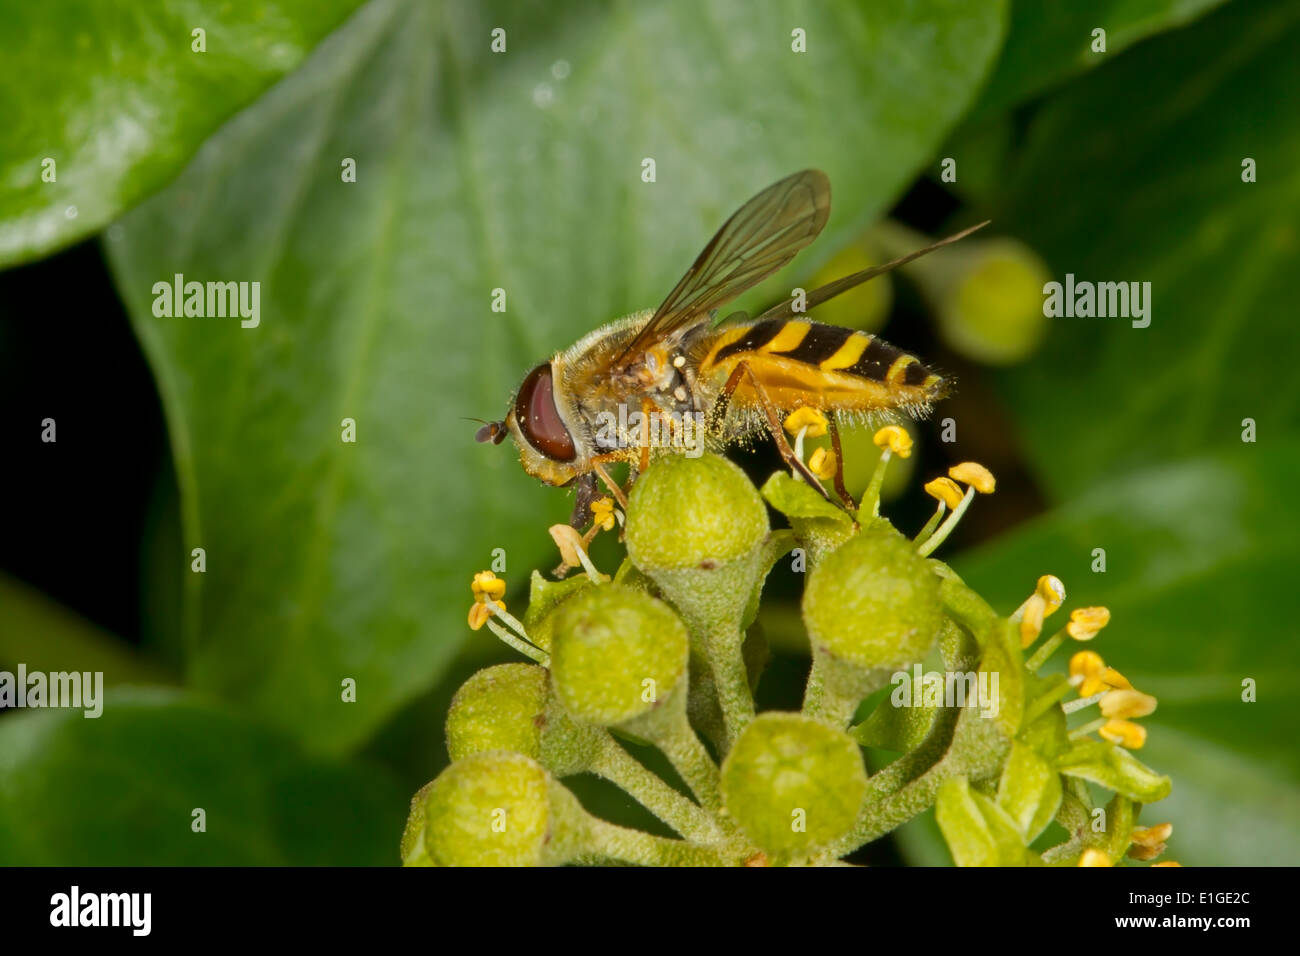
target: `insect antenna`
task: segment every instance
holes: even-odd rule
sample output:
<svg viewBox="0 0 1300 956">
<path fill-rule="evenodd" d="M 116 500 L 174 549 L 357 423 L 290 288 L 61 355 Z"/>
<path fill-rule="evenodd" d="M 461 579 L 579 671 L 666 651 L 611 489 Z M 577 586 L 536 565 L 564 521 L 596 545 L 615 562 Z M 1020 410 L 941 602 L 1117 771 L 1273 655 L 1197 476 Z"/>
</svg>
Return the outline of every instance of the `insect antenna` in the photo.
<svg viewBox="0 0 1300 956">
<path fill-rule="evenodd" d="M 802 311 L 809 311 L 816 306 L 858 285 L 965 237 L 989 224 L 992 220 L 986 220 L 964 230 L 884 264 L 854 273 L 807 293 Z M 755 321 L 786 318 L 794 315 L 794 300 L 787 299 L 758 316 Z"/>
</svg>

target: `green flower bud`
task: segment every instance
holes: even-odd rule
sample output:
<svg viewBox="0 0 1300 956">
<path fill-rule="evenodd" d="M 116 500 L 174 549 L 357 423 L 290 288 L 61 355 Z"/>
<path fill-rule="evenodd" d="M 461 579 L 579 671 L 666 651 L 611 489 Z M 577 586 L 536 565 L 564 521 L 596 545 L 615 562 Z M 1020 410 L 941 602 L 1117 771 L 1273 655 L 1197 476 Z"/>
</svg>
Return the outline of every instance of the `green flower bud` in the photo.
<svg viewBox="0 0 1300 956">
<path fill-rule="evenodd" d="M 681 683 L 687 672 L 689 641 L 685 626 L 669 606 L 641 591 L 616 585 L 587 589 L 565 602 L 556 615 L 551 667 L 557 696 L 571 714 L 604 727 L 628 722 L 656 708 Z"/>
<path fill-rule="evenodd" d="M 540 666 L 520 663 L 508 663 L 478 671 L 463 684 L 452 699 L 446 722 L 447 748 L 453 762 L 477 753 L 501 750 L 517 752 L 537 760 L 541 752 L 541 729 L 537 718 L 545 712 L 548 691 L 546 670 Z"/>
<path fill-rule="evenodd" d="M 576 724 L 555 701 L 546 668 L 531 664 L 509 663 L 486 668 L 471 676 L 456 693 L 449 709 L 446 725 L 448 751 L 453 761 L 478 753 L 501 750 L 516 752 L 539 761 L 553 774 L 565 776 L 586 770 L 602 744 L 597 728 Z"/>
<path fill-rule="evenodd" d="M 804 715 L 769 712 L 758 715 L 743 731 L 722 766 L 722 789 L 725 808 L 751 841 L 779 862 L 811 854 L 848 834 L 858 817 L 867 790 L 867 778 L 858 746 L 848 735 Z"/>
<path fill-rule="evenodd" d="M 1042 258 L 1020 241 L 1009 238 L 973 238 L 939 249 L 902 267 L 902 271 L 915 281 L 936 313 L 942 337 L 954 349 L 975 360 L 992 364 L 1007 364 L 1023 360 L 1038 348 L 1049 326 L 1044 311 L 1043 288 L 1052 277 Z M 873 238 L 892 254 L 904 254 L 928 243 L 929 239 L 896 223 L 886 222 L 873 231 Z"/>
<path fill-rule="evenodd" d="M 669 455 L 660 459 L 638 479 L 630 498 L 626 527 L 626 541 L 630 560 L 655 582 L 661 593 L 681 614 L 689 629 L 691 640 L 708 665 L 731 739 L 753 715 L 753 701 L 742 656 L 744 616 L 764 573 L 769 524 L 763 500 L 741 469 L 731 462 L 712 454 L 696 458 Z"/>
<path fill-rule="evenodd" d="M 607 859 L 647 865 L 721 865 L 727 859 L 713 848 L 658 837 L 614 826 L 587 813 L 578 800 L 537 762 L 523 755 L 498 751 L 469 756 L 449 766 L 423 791 L 424 847 L 429 861 L 438 866 L 555 866 L 579 860 Z M 415 826 L 415 811 L 407 830 Z"/>
<path fill-rule="evenodd" d="M 943 293 L 937 304 L 941 335 L 950 346 L 968 357 L 990 364 L 1009 364 L 1023 360 L 1037 350 L 1049 326 L 1044 311 L 1043 287 L 1052 278 L 1042 259 L 1024 244 L 1012 239 L 993 239 L 971 244 L 969 249 L 960 250 L 962 272 Z"/>
<path fill-rule="evenodd" d="M 520 866 L 557 865 L 581 853 L 585 813 L 568 791 L 554 783 L 540 764 L 522 755 L 497 751 L 472 755 L 452 764 L 440 774 L 429 788 L 425 800 L 425 849 L 436 866 Z"/>
<path fill-rule="evenodd" d="M 821 561 L 809 575 L 802 603 L 803 614 L 813 647 L 862 670 L 884 669 L 895 670 L 924 657 L 935 641 L 943 619 L 939 601 L 939 581 L 908 540 L 887 526 L 877 525 L 864 530 Z"/>
<path fill-rule="evenodd" d="M 407 822 L 402 835 L 399 847 L 403 866 L 432 866 L 433 864 L 426 851 L 424 843 L 426 826 L 425 805 L 428 793 L 433 785 L 432 781 L 418 790 L 412 799 Z"/>
<path fill-rule="evenodd" d="M 655 571 L 716 567 L 748 556 L 762 545 L 769 529 L 766 510 L 755 488 L 738 466 L 719 456 L 708 454 L 697 458 L 675 455 L 661 457 L 635 482 L 627 513 L 626 542 L 629 556 L 636 566 L 656 579 Z"/>
</svg>

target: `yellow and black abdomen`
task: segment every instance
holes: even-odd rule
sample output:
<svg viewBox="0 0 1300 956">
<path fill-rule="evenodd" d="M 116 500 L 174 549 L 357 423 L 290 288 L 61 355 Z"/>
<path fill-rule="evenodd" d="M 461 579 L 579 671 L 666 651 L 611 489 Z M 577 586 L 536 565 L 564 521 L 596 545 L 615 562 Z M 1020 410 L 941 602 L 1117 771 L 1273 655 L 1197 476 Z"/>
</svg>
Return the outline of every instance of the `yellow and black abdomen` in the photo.
<svg viewBox="0 0 1300 956">
<path fill-rule="evenodd" d="M 841 327 L 797 319 L 776 319 L 725 327 L 713 335 L 699 364 L 701 377 L 720 391 L 742 360 L 747 364 L 771 402 L 784 412 L 802 406 L 853 412 L 868 412 L 897 408 L 914 413 L 926 411 L 931 403 L 947 395 L 948 382 L 924 366 L 917 358 L 870 334 Z M 731 407 L 757 405 L 758 396 L 748 375 L 740 374 L 730 401 Z"/>
</svg>

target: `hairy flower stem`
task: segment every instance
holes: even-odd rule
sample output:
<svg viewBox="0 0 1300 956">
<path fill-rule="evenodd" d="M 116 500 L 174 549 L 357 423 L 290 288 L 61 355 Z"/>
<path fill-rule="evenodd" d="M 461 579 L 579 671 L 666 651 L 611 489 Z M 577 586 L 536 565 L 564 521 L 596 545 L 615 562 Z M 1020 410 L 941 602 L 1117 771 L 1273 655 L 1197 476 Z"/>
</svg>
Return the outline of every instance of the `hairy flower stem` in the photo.
<svg viewBox="0 0 1300 956">
<path fill-rule="evenodd" d="M 680 866 L 732 866 L 738 861 L 729 857 L 717 848 L 663 838 L 593 819 L 585 836 L 588 853 L 583 855 L 647 866 L 671 867 Z"/>
<path fill-rule="evenodd" d="M 862 701 L 889 681 L 889 672 L 886 668 L 864 673 L 842 661 L 838 661 L 822 649 L 818 648 L 813 651 L 812 665 L 807 682 L 802 709 L 803 713 L 840 728 L 846 727 L 853 718 Z"/>
<path fill-rule="evenodd" d="M 713 811 L 721 809 L 719 769 L 689 723 L 686 707 L 686 696 L 683 688 L 682 692 L 672 694 L 664 701 L 662 706 L 623 725 L 623 729 L 652 742 L 665 756 L 704 808 Z"/>
<path fill-rule="evenodd" d="M 744 633 L 739 629 L 739 621 L 728 615 L 722 618 L 700 616 L 684 613 L 694 646 L 698 648 L 708 666 L 723 719 L 728 750 L 755 715 L 755 707 L 743 654 Z"/>
<path fill-rule="evenodd" d="M 719 770 L 702 743 L 686 721 L 684 715 L 680 726 L 673 732 L 659 737 L 655 742 L 704 807 L 709 810 L 721 810 L 720 783 Z"/>
<path fill-rule="evenodd" d="M 723 655 L 711 654 L 710 667 L 714 677 L 714 682 L 723 716 L 729 749 L 749 722 L 754 718 L 755 710 L 747 674 L 737 641 L 737 650 Z"/>
<path fill-rule="evenodd" d="M 701 842 L 715 842 L 723 838 L 721 830 L 710 816 L 698 806 L 668 785 L 633 757 L 610 736 L 606 735 L 588 767 L 590 771 L 612 782 L 639 802 L 644 807 L 686 839 Z"/>
</svg>

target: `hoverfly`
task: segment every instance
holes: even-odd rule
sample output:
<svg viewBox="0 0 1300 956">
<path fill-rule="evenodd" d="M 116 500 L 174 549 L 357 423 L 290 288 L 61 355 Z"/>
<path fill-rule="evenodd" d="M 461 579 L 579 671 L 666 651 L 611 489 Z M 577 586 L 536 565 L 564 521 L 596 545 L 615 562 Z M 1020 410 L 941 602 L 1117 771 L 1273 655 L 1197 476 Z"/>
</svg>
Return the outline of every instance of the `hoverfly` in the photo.
<svg viewBox="0 0 1300 956">
<path fill-rule="evenodd" d="M 660 306 L 608 323 L 529 371 L 513 397 L 504 420 L 483 425 L 476 439 L 498 443 L 509 433 L 517 445 L 525 472 L 553 486 L 577 485 L 572 524 L 581 527 L 590 521 L 589 504 L 599 496 L 597 475 L 625 508 L 627 497 L 603 466 L 619 460 L 630 462 L 630 482 L 648 466 L 651 452 L 681 451 L 688 430 L 712 448 L 749 440 L 766 429 L 787 464 L 829 500 L 830 496 L 790 447 L 782 429 L 784 415 L 804 405 L 829 413 L 831 438 L 839 451 L 834 412 L 861 414 L 894 409 L 919 416 L 948 393 L 951 381 L 927 369 L 918 359 L 865 332 L 811 321 L 801 313 L 857 285 L 973 232 L 983 223 L 890 262 L 858 272 L 807 293 L 802 303 L 788 299 L 754 318 L 737 311 L 715 326 L 716 310 L 788 263 L 822 231 L 829 215 L 830 185 L 824 172 L 805 169 L 759 192 L 726 221 Z M 840 471 L 834 484 L 842 499 L 848 499 Z"/>
</svg>

